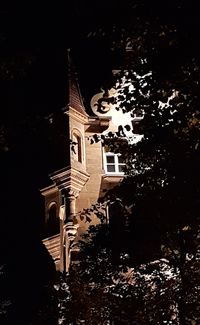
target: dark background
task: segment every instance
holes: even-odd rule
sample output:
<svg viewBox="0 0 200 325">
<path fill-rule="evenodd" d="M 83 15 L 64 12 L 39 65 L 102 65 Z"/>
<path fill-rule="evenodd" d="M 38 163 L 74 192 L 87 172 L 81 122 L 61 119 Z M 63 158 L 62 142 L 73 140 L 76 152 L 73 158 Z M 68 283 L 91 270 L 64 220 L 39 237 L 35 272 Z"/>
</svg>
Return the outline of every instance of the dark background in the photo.
<svg viewBox="0 0 200 325">
<path fill-rule="evenodd" d="M 5 273 L 1 279 L 3 299 L 11 299 L 12 303 L 7 316 L 3 315 L 3 320 L 7 324 L 17 320 L 21 324 L 27 324 L 40 303 L 44 293 L 42 287 L 54 278 L 54 269 L 50 258 L 41 243 L 40 233 L 42 228 L 41 219 L 43 213 L 42 208 L 42 200 L 38 189 L 41 184 L 42 176 L 48 173 L 48 150 L 44 151 L 41 134 L 34 130 L 35 122 L 29 129 L 30 120 L 34 121 L 37 115 L 39 120 L 52 113 L 57 113 L 66 105 L 67 49 L 71 47 L 71 53 L 78 75 L 82 94 L 87 108 L 92 95 L 96 93 L 101 85 L 109 78 L 111 68 L 115 66 L 115 61 L 109 48 L 108 38 L 102 36 L 102 28 L 111 36 L 113 24 L 120 26 L 135 18 L 137 14 L 153 19 L 157 17 L 164 23 L 175 23 L 179 28 L 187 33 L 189 42 L 197 50 L 199 39 L 199 17 L 198 2 L 190 1 L 143 1 L 144 5 L 139 1 L 110 1 L 102 0 L 98 2 L 90 0 L 83 1 L 79 0 L 71 2 L 67 1 L 62 5 L 55 2 L 41 3 L 34 1 L 19 1 L 14 3 L 7 1 L 0 5 L 0 124 L 12 149 L 1 153 L 0 184 L 1 194 L 0 199 L 1 232 L 0 237 L 1 265 L 5 265 Z M 136 6 L 136 14 L 130 10 Z M 94 37 L 87 36 L 98 31 Z M 7 145 L 3 143 L 3 149 Z"/>
<path fill-rule="evenodd" d="M 113 64 L 113 59 L 108 47 L 108 40 L 104 37 L 88 37 L 89 33 L 103 29 L 111 34 L 113 24 L 119 26 L 129 21 L 134 20 L 137 14 L 141 16 L 153 19 L 159 18 L 162 23 L 174 23 L 181 29 L 187 31 L 189 39 L 193 38 L 193 44 L 198 43 L 199 29 L 199 18 L 198 1 L 155 1 L 136 1 L 126 0 L 119 3 L 115 1 L 105 1 L 80 0 L 72 2 L 65 2 L 61 4 L 32 1 L 27 2 L 21 1 L 14 3 L 7 1 L 0 9 L 0 58 L 2 62 L 6 58 L 29 58 L 31 63 L 24 66 L 26 78 L 22 77 L 15 84 L 16 90 L 14 95 L 24 101 L 24 105 L 30 104 L 28 109 L 53 111 L 65 106 L 66 49 L 71 47 L 73 59 L 75 63 L 80 81 L 82 92 L 87 101 L 92 92 L 91 87 L 96 89 L 102 84 L 108 70 Z M 27 84 L 25 89 L 20 91 L 23 81 Z M 7 109 L 11 110 L 11 103 Z M 6 100 L 10 97 L 8 93 Z M 135 11 L 131 10 L 135 7 Z"/>
</svg>

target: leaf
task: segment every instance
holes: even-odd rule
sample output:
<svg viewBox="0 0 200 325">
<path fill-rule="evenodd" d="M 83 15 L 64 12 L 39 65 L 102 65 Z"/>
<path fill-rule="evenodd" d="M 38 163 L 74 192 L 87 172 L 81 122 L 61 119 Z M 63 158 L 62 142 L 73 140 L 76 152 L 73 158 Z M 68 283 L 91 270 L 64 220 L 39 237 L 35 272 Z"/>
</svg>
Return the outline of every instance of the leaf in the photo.
<svg viewBox="0 0 200 325">
<path fill-rule="evenodd" d="M 131 129 L 130 125 L 125 125 L 126 130 L 128 131 L 132 130 Z"/>
<path fill-rule="evenodd" d="M 112 132 L 108 132 L 108 136 L 111 137 L 113 137 L 113 133 Z"/>
<path fill-rule="evenodd" d="M 100 140 L 99 136 L 96 134 L 93 136 L 93 138 L 96 144 L 97 143 L 100 141 Z"/>
<path fill-rule="evenodd" d="M 182 231 L 187 231 L 191 230 L 191 227 L 189 226 L 184 226 L 182 229 Z"/>
<path fill-rule="evenodd" d="M 86 222 L 91 222 L 91 218 L 87 216 L 86 217 Z"/>
<path fill-rule="evenodd" d="M 85 217 L 82 215 L 80 215 L 80 220 L 83 221 Z"/>
</svg>

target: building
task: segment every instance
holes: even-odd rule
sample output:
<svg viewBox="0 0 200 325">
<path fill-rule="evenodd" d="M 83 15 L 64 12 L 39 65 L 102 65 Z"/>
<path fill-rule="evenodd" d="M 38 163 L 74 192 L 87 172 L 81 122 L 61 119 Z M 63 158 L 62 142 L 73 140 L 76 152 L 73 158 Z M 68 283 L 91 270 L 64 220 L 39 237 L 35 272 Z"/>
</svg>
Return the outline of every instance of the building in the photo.
<svg viewBox="0 0 200 325">
<path fill-rule="evenodd" d="M 75 72 L 68 52 L 68 103 L 58 117 L 52 116 L 51 119 L 52 127 L 59 128 L 63 130 L 66 140 L 64 149 L 65 153 L 65 159 L 63 163 L 63 168 L 53 171 L 49 176 L 51 184 L 41 189 L 41 193 L 44 199 L 45 211 L 45 238 L 43 242 L 51 255 L 56 265 L 57 270 L 64 271 L 68 271 L 70 263 L 71 249 L 71 245 L 75 237 L 78 238 L 82 232 L 87 230 L 88 225 L 83 218 L 79 217 L 78 213 L 96 203 L 98 199 L 104 195 L 104 190 L 112 187 L 120 181 L 123 177 L 123 168 L 124 164 L 119 155 L 110 152 L 106 152 L 100 141 L 95 142 L 91 145 L 91 140 L 95 133 L 97 137 L 109 131 L 116 132 L 120 123 L 121 124 L 133 126 L 129 113 L 125 114 L 119 111 L 115 110 L 111 100 L 114 95 L 114 90 L 112 89 L 106 93 L 102 90 L 92 98 L 89 111 L 84 106 Z M 94 217 L 91 222 L 95 224 L 98 220 Z"/>
</svg>

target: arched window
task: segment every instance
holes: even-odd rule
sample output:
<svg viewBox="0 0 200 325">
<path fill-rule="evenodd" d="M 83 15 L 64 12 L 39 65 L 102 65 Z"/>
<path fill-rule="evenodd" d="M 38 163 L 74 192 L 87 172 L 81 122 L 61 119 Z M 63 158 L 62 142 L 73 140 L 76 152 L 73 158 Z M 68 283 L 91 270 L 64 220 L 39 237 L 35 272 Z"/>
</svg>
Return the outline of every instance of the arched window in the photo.
<svg viewBox="0 0 200 325">
<path fill-rule="evenodd" d="M 60 231 L 60 224 L 58 215 L 58 211 L 56 202 L 52 202 L 49 204 L 48 211 L 47 228 L 47 232 L 48 236 L 52 236 L 58 234 Z"/>
<path fill-rule="evenodd" d="M 79 162 L 82 163 L 82 141 L 81 136 L 78 131 L 74 131 L 73 134 L 73 141 L 74 145 L 73 154 L 74 159 Z"/>
</svg>

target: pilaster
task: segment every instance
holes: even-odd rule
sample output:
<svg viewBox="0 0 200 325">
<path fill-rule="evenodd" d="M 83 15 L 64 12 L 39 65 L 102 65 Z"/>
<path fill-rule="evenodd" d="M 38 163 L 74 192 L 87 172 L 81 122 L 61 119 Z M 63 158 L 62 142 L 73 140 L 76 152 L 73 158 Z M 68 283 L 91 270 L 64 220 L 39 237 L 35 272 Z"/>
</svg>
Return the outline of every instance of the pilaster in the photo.
<svg viewBox="0 0 200 325">
<path fill-rule="evenodd" d="M 59 190 L 63 205 L 60 207 L 60 211 L 59 215 L 60 219 L 60 272 L 68 272 L 70 264 L 71 256 L 71 247 L 74 239 L 77 233 L 78 225 L 73 223 L 76 215 L 76 200 L 79 194 L 83 187 L 89 179 L 89 175 L 84 171 L 80 171 L 73 168 L 69 166 L 50 175 L 50 177 L 56 185 Z"/>
</svg>

